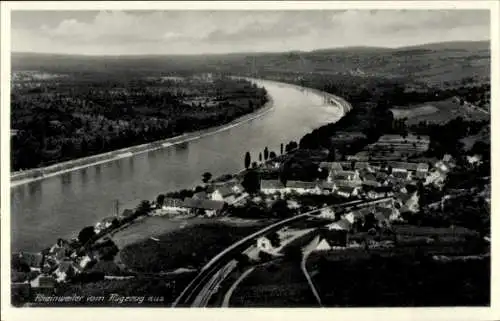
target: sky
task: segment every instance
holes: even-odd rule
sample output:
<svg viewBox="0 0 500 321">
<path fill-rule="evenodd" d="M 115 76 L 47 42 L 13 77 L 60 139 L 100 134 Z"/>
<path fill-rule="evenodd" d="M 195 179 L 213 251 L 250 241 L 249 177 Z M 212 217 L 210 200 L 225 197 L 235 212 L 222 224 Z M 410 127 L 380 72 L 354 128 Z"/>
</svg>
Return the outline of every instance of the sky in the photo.
<svg viewBox="0 0 500 321">
<path fill-rule="evenodd" d="M 173 11 L 13 11 L 11 17 L 11 50 L 19 52 L 35 52 L 98 55 L 184 54 L 198 54 L 240 52 L 276 52 L 296 50 L 306 51 L 315 49 L 358 46 L 395 47 L 449 41 L 490 40 L 490 20 L 489 11 L 483 10 L 352 10 L 250 11 Z"/>
</svg>

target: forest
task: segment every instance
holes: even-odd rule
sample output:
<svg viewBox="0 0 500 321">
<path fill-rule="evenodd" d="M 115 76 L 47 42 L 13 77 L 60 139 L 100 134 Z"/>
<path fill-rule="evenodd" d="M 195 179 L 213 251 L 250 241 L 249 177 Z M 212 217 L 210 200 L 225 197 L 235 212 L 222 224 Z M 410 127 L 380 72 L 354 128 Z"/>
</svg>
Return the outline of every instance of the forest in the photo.
<svg viewBox="0 0 500 321">
<path fill-rule="evenodd" d="M 208 79 L 197 77 L 184 78 L 180 81 L 149 77 L 103 77 L 99 74 L 79 76 L 75 73 L 63 78 L 57 77 L 35 81 L 31 80 L 14 84 L 11 95 L 11 127 L 15 132 L 11 141 L 11 171 L 41 167 L 68 160 L 84 157 L 176 136 L 185 133 L 220 125 L 252 112 L 263 106 L 268 100 L 266 91 L 247 81 L 218 76 Z"/>
</svg>

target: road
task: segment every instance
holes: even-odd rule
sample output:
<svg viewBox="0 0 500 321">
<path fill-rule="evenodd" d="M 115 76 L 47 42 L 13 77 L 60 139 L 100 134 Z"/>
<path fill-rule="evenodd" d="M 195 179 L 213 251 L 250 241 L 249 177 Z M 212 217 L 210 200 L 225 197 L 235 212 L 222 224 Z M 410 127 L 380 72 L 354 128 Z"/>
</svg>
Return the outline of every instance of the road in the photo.
<svg viewBox="0 0 500 321">
<path fill-rule="evenodd" d="M 329 208 L 347 208 L 352 209 L 372 205 L 391 198 L 383 198 L 369 201 L 357 200 L 328 206 L 310 211 L 272 224 L 244 238 L 230 246 L 213 258 L 203 267 L 198 275 L 192 280 L 175 301 L 171 307 L 205 307 L 213 294 L 216 293 L 221 282 L 236 268 L 237 264 L 235 258 L 249 247 L 254 244 L 257 238 L 269 232 L 277 231 L 288 224 L 309 218 L 312 214 L 319 213 L 321 210 Z"/>
<path fill-rule="evenodd" d="M 318 302 L 319 306 L 323 306 L 322 305 L 321 299 L 312 279 L 307 270 L 306 264 L 309 256 L 319 244 L 319 238 L 318 236 L 310 242 L 303 250 L 303 252 L 301 262 L 301 269 L 308 282 L 309 285 L 315 297 Z"/>
</svg>

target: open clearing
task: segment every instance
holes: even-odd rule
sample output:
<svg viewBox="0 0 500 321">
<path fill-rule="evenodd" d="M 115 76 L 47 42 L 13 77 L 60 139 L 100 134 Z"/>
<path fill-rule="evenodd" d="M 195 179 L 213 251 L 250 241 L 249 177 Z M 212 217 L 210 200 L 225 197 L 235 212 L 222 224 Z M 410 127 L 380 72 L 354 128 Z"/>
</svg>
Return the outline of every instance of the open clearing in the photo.
<svg viewBox="0 0 500 321">
<path fill-rule="evenodd" d="M 460 116 L 466 120 L 481 120 L 488 119 L 490 115 L 469 108 L 461 105 L 452 99 L 445 99 L 447 100 L 429 102 L 422 104 L 413 106 L 392 108 L 391 111 L 395 119 L 400 119 L 407 118 L 407 124 L 411 125 L 416 124 L 422 121 L 430 123 L 443 123 Z"/>
</svg>

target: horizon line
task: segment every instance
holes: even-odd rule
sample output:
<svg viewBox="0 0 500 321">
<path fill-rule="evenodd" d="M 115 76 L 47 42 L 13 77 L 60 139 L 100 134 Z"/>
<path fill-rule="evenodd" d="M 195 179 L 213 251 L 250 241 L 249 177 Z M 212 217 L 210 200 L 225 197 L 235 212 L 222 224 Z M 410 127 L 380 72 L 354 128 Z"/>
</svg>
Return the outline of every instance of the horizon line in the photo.
<svg viewBox="0 0 500 321">
<path fill-rule="evenodd" d="M 15 51 L 11 51 L 11 54 L 55 55 L 81 57 L 133 57 L 156 56 L 213 56 L 236 55 L 278 54 L 295 53 L 310 53 L 319 51 L 336 50 L 361 49 L 397 50 L 441 44 L 466 43 L 484 43 L 489 42 L 491 47 L 491 39 L 485 40 L 455 40 L 439 42 L 433 42 L 409 45 L 391 47 L 389 46 L 370 46 L 356 45 L 350 46 L 328 47 L 320 48 L 309 50 L 301 50 L 293 49 L 282 51 L 239 51 L 215 53 L 201 53 L 157 54 L 152 53 L 144 54 L 84 54 L 86 53 L 78 54 L 67 53 L 45 52 Z"/>
</svg>

